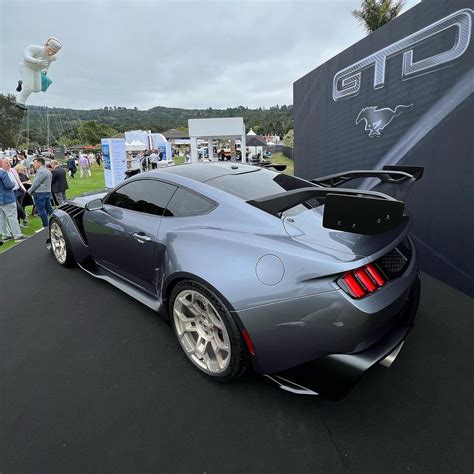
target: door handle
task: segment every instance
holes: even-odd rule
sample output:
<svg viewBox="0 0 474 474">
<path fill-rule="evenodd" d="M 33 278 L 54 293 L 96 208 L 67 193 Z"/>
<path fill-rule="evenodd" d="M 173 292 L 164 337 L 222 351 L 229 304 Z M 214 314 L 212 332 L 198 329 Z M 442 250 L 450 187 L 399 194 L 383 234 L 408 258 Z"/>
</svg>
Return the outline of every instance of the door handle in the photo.
<svg viewBox="0 0 474 474">
<path fill-rule="evenodd" d="M 152 241 L 151 237 L 148 236 L 143 233 L 133 233 L 132 235 L 135 239 L 141 243 L 148 242 Z"/>
</svg>

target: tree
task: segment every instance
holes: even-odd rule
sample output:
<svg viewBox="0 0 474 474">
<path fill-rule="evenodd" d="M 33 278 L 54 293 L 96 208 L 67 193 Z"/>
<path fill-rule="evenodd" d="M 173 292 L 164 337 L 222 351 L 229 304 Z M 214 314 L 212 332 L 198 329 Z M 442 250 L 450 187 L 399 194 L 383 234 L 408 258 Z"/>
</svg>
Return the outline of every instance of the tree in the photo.
<svg viewBox="0 0 474 474">
<path fill-rule="evenodd" d="M 19 137 L 23 116 L 23 112 L 15 107 L 16 100 L 14 95 L 8 94 L 9 95 L 0 94 L 0 148 L 3 148 L 16 146 Z"/>
<path fill-rule="evenodd" d="M 288 133 L 284 136 L 283 141 L 284 145 L 293 148 L 294 144 L 294 130 L 292 129 L 288 131 Z"/>
<path fill-rule="evenodd" d="M 107 125 L 99 123 L 95 121 L 88 121 L 83 123 L 68 137 L 61 137 L 64 138 L 79 139 L 85 144 L 95 145 L 99 143 L 102 138 L 111 137 L 117 134 L 118 131 Z"/>
<path fill-rule="evenodd" d="M 398 15 L 405 4 L 405 0 L 362 0 L 360 10 L 353 10 L 352 14 L 369 33 L 376 30 L 398 16 Z"/>
</svg>

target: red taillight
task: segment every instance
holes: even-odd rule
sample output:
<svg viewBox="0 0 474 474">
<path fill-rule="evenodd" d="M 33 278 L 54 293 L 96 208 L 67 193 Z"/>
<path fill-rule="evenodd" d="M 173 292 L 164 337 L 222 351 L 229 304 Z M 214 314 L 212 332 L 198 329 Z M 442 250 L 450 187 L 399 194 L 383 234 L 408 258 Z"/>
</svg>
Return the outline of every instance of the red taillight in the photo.
<svg viewBox="0 0 474 474">
<path fill-rule="evenodd" d="M 337 281 L 338 285 L 352 297 L 358 299 L 363 297 L 377 290 L 377 289 L 385 284 L 385 280 L 376 267 L 372 263 L 365 266 L 354 270 L 345 275 Z"/>
<path fill-rule="evenodd" d="M 363 269 L 357 269 L 354 273 L 356 277 L 362 284 L 368 292 L 373 292 L 377 287 L 377 286 L 367 273 L 365 268 L 361 268 Z"/>
<path fill-rule="evenodd" d="M 386 283 L 383 277 L 373 264 L 368 264 L 365 268 L 370 276 L 371 276 L 378 286 L 382 286 Z"/>
<path fill-rule="evenodd" d="M 366 292 L 362 286 L 360 284 L 353 274 L 348 274 L 342 278 L 349 290 L 349 294 L 354 297 L 356 298 L 360 298 L 366 294 Z"/>
</svg>

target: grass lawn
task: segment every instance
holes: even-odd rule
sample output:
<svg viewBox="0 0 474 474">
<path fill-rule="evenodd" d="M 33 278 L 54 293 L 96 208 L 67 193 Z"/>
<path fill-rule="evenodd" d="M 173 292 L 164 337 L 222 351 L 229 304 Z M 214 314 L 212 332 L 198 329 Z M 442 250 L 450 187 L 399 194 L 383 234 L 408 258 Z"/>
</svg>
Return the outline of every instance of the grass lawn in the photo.
<svg viewBox="0 0 474 474">
<path fill-rule="evenodd" d="M 97 190 L 101 189 L 105 187 L 104 180 L 103 169 L 96 166 L 93 166 L 91 174 L 93 175 L 89 178 L 80 178 L 80 172 L 76 173 L 75 179 L 68 178 L 69 189 L 67 192 L 67 197 L 70 198 L 85 192 Z M 28 217 L 29 225 L 21 230 L 25 236 L 31 236 L 35 234 L 36 231 L 42 228 L 42 224 L 39 217 Z M 0 248 L 0 254 L 12 247 L 22 242 L 7 241 Z M 32 206 L 28 206 L 25 211 L 30 215 L 32 211 Z"/>
<path fill-rule="evenodd" d="M 93 165 L 92 170 L 92 176 L 89 178 L 80 178 L 80 172 L 76 173 L 75 180 L 68 177 L 69 189 L 66 194 L 68 198 L 74 197 L 85 192 L 99 190 L 105 187 L 103 169 Z M 277 164 L 286 164 L 287 167 L 284 173 L 294 175 L 294 166 L 293 161 L 285 157 L 280 153 L 276 153 L 268 160 Z M 35 235 L 36 231 L 42 228 L 41 220 L 37 217 L 29 217 L 29 226 L 22 229 L 23 234 L 27 236 Z M 7 241 L 0 248 L 0 254 L 22 242 Z M 175 164 L 184 164 L 184 157 L 174 157 Z M 32 206 L 27 206 L 26 212 L 31 215 Z"/>
<path fill-rule="evenodd" d="M 266 159 L 269 161 L 276 164 L 285 164 L 287 167 L 285 171 L 283 173 L 291 175 L 294 175 L 294 162 L 290 159 L 286 157 L 281 153 L 274 153 L 271 158 Z"/>
</svg>

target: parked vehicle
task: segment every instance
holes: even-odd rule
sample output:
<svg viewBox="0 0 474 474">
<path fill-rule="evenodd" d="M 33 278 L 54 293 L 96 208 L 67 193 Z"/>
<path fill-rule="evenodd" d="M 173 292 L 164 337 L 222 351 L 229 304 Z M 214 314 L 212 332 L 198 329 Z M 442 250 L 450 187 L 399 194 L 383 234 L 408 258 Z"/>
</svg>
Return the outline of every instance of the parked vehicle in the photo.
<svg viewBox="0 0 474 474">
<path fill-rule="evenodd" d="M 263 168 L 243 164 L 218 162 L 176 166 L 133 176 L 109 192 L 90 193 L 69 200 L 53 213 L 50 223 L 48 245 L 59 265 L 71 267 L 77 265 L 96 278 L 103 279 L 169 319 L 184 353 L 196 368 L 216 381 L 228 381 L 238 378 L 249 365 L 287 391 L 337 398 L 343 396 L 365 371 L 376 364 L 390 365 L 398 354 L 413 324 L 418 305 L 420 286 L 415 247 L 409 235 L 410 217 L 404 213 L 403 195 L 422 174 L 422 168 L 395 167 L 378 171 L 354 171 L 308 181 Z M 362 177 L 375 177 L 381 182 L 373 191 L 347 188 L 347 182 Z"/>
</svg>

